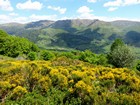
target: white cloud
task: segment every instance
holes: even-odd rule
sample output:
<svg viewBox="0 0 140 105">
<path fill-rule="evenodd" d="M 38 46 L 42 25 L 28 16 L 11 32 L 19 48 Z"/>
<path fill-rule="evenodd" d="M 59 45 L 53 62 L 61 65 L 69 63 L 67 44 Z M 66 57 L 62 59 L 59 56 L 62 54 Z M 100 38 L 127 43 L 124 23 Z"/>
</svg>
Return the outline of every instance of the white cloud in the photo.
<svg viewBox="0 0 140 105">
<path fill-rule="evenodd" d="M 123 20 L 133 21 L 137 21 L 140 22 L 140 19 L 138 18 L 132 18 L 118 17 L 109 17 L 101 16 L 97 16 L 93 15 L 95 16 L 91 19 L 98 19 L 104 21 L 110 22 L 110 21 Z"/>
<path fill-rule="evenodd" d="M 27 17 L 15 17 L 17 18 L 12 18 L 12 20 L 13 22 L 22 23 L 30 22 L 29 18 Z"/>
<path fill-rule="evenodd" d="M 19 9 L 21 9 L 26 10 L 24 9 L 31 10 L 41 10 L 43 6 L 43 4 L 37 1 L 32 2 L 31 0 L 27 0 L 27 1 L 23 3 L 19 3 L 15 6 Z"/>
<path fill-rule="evenodd" d="M 129 18 L 115 17 L 111 17 L 101 16 L 97 16 L 92 13 L 93 11 L 93 10 L 86 6 L 84 6 L 80 7 L 77 11 L 79 14 L 79 15 L 74 17 L 74 19 L 78 18 L 79 19 L 97 19 L 105 21 L 109 21 L 122 20 L 138 21 L 140 21 L 140 19 L 138 18 Z M 113 6 L 109 8 L 108 11 L 114 11 L 119 8 L 117 7 L 113 7 Z"/>
<path fill-rule="evenodd" d="M 35 21 L 44 20 L 56 20 L 57 16 L 58 15 L 37 15 L 33 14 L 27 17 L 20 17 L 12 18 L 13 22 L 26 23 Z"/>
<path fill-rule="evenodd" d="M 58 20 L 58 19 L 57 15 L 37 15 L 33 14 L 30 16 L 26 17 L 14 16 L 16 17 L 8 15 L 2 15 L 1 13 L 0 18 L 0 24 L 5 23 L 15 22 L 20 23 L 25 23 L 41 20 Z M 84 14 L 84 15 L 69 17 L 64 17 L 60 18 L 61 20 L 66 19 L 78 19 L 76 18 L 81 19 L 97 19 L 105 21 L 106 21 L 110 22 L 108 21 L 123 20 L 138 21 L 140 22 L 140 19 L 136 18 L 129 18 L 115 17 L 110 17 L 98 16 L 91 14 Z M 84 18 L 85 17 L 87 18 Z"/>
<path fill-rule="evenodd" d="M 119 8 L 115 7 L 111 7 L 107 10 L 111 12 L 117 10 Z"/>
<path fill-rule="evenodd" d="M 93 10 L 86 6 L 84 6 L 80 7 L 77 11 L 80 15 L 77 17 L 80 18 L 91 19 L 95 16 L 90 12 L 93 12 Z"/>
<path fill-rule="evenodd" d="M 105 3 L 104 6 L 105 7 L 117 7 L 122 6 L 131 5 L 140 4 L 140 0 L 117 0 L 113 1 L 110 1 Z"/>
<path fill-rule="evenodd" d="M 82 15 L 78 16 L 78 18 L 85 19 L 94 19 L 94 15 L 89 13 L 84 13 L 86 14 L 80 14 Z"/>
<path fill-rule="evenodd" d="M 10 17 L 6 15 L 0 15 L 0 23 L 9 22 L 10 22 Z"/>
<path fill-rule="evenodd" d="M 129 5 L 140 4 L 140 0 L 124 0 L 124 4 L 122 5 Z"/>
<path fill-rule="evenodd" d="M 121 6 L 122 2 L 123 4 L 122 0 L 116 0 L 114 1 L 110 1 L 105 3 L 104 6 L 104 7 L 108 7 L 113 6 L 111 7 L 116 6 Z"/>
<path fill-rule="evenodd" d="M 29 16 L 29 20 L 33 21 L 44 20 L 56 20 L 57 19 L 57 15 L 39 15 L 31 14 L 33 15 Z"/>
<path fill-rule="evenodd" d="M 48 9 L 55 10 L 53 11 L 57 11 L 61 14 L 64 14 L 65 13 L 67 9 L 65 8 L 58 7 L 52 6 L 48 6 Z"/>
<path fill-rule="evenodd" d="M 14 10 L 12 6 L 11 5 L 10 1 L 8 0 L 0 0 L 0 9 L 6 11 L 13 11 Z"/>
<path fill-rule="evenodd" d="M 57 15 L 37 15 L 33 14 L 27 17 L 17 16 L 18 15 L 13 16 L 15 15 L 11 16 L 11 12 L 9 15 L 5 15 L 1 14 L 0 17 L 0 24 L 5 23 L 15 22 L 18 23 L 26 23 L 35 21 L 44 20 L 57 20 Z"/>
<path fill-rule="evenodd" d="M 109 18 L 111 19 L 107 21 L 111 21 L 122 20 L 134 21 L 136 21 L 140 22 L 140 19 L 138 18 L 131 18 L 119 17 L 111 17 L 113 18 Z"/>
<path fill-rule="evenodd" d="M 8 14 L 11 16 L 18 16 L 18 14 L 13 12 Z"/>
<path fill-rule="evenodd" d="M 11 16 L 10 14 L 8 15 L 0 15 L 0 24 L 5 23 L 17 22 L 18 23 L 24 23 L 28 22 L 28 18 L 26 17 L 19 17 Z"/>
<path fill-rule="evenodd" d="M 84 6 L 80 7 L 77 11 L 77 12 L 82 14 L 85 13 L 89 13 L 94 11 L 92 10 L 88 7 L 87 6 Z"/>
<path fill-rule="evenodd" d="M 87 2 L 89 2 L 94 3 L 98 1 L 96 0 L 87 0 Z"/>
<path fill-rule="evenodd" d="M 109 7 L 108 11 L 115 11 L 118 7 L 123 6 L 133 5 L 140 4 L 140 0 L 113 0 L 115 1 L 110 1 L 105 3 L 103 6 L 105 7 Z"/>
</svg>

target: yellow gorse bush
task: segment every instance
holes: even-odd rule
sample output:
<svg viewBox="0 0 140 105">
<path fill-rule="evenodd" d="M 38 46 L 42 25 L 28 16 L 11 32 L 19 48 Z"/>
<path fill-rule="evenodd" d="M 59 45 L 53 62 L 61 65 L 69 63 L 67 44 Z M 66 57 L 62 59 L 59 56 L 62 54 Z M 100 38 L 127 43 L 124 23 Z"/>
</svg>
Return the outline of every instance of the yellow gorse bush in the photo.
<svg viewBox="0 0 140 105">
<path fill-rule="evenodd" d="M 38 90 L 45 93 L 46 92 L 52 87 L 58 88 L 58 89 L 62 90 L 66 90 L 72 94 L 76 94 L 81 98 L 83 98 L 83 100 L 87 100 L 91 99 L 95 104 L 96 102 L 100 103 L 101 97 L 101 96 L 107 98 L 108 96 L 111 100 L 112 99 L 118 96 L 122 97 L 123 99 L 118 98 L 115 100 L 120 100 L 120 103 L 124 99 L 129 99 L 134 101 L 139 104 L 140 104 L 139 97 L 140 99 L 140 75 L 138 75 L 135 71 L 127 69 L 128 68 L 112 68 L 99 66 L 95 66 L 81 62 L 80 63 L 79 61 L 77 65 L 71 63 L 64 65 L 59 65 L 55 63 L 48 61 L 0 61 L 0 94 L 2 99 L 8 95 L 12 99 L 16 99 L 16 100 L 21 98 L 26 94 L 35 90 Z M 111 97 L 112 93 L 114 95 Z"/>
</svg>

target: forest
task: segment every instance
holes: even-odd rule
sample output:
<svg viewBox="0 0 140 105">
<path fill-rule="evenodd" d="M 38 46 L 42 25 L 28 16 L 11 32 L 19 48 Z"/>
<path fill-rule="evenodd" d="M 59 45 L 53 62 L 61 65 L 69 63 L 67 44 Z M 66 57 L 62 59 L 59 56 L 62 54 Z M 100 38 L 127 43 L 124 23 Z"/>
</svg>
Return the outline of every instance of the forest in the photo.
<svg viewBox="0 0 140 105">
<path fill-rule="evenodd" d="M 66 51 L 48 50 L 39 48 L 37 45 L 27 39 L 8 34 L 4 31 L 0 29 L 0 104 L 5 105 L 140 105 L 140 61 L 136 55 L 129 46 L 124 43 L 121 39 L 116 39 L 112 44 L 108 53 L 97 54 L 89 50 L 82 51 L 76 50 Z"/>
</svg>

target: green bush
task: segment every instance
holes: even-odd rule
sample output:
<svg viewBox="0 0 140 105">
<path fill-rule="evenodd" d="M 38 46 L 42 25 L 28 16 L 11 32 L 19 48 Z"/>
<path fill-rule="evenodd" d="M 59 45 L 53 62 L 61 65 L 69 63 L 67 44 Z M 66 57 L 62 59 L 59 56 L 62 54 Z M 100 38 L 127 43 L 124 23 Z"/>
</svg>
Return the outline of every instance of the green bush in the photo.
<svg viewBox="0 0 140 105">
<path fill-rule="evenodd" d="M 125 67 L 132 67 L 133 63 L 135 59 L 135 57 L 133 53 L 128 46 L 124 45 L 125 46 L 120 46 L 116 47 L 113 51 L 111 51 L 108 57 L 109 58 L 109 62 L 115 66 L 116 67 L 120 67 L 118 68 Z"/>
<path fill-rule="evenodd" d="M 27 53 L 29 54 L 27 55 L 29 60 L 36 60 L 37 58 L 37 53 L 35 52 L 29 52 L 31 53 Z"/>
<path fill-rule="evenodd" d="M 140 70 L 140 61 L 139 61 L 136 66 L 136 68 L 139 72 Z"/>
<path fill-rule="evenodd" d="M 0 37 L 7 37 L 8 35 L 5 31 L 1 30 L 0 31 Z"/>
<path fill-rule="evenodd" d="M 50 60 L 54 58 L 55 56 L 52 52 L 46 51 L 42 51 L 41 53 L 41 57 L 42 59 L 48 61 L 46 60 Z"/>
<path fill-rule="evenodd" d="M 28 40 L 27 39 L 14 36 L 11 36 L 5 33 L 0 31 L 0 53 L 1 55 L 5 55 L 11 57 L 16 57 L 23 54 L 28 54 L 28 53 L 33 51 L 34 52 L 38 52 L 39 48 L 33 43 Z"/>
<path fill-rule="evenodd" d="M 96 54 L 90 51 L 91 50 L 87 50 L 83 52 L 79 55 L 79 57 L 80 55 L 79 60 L 85 61 L 83 62 L 88 62 L 92 64 L 100 65 L 104 65 L 104 66 L 108 65 L 108 60 L 105 54 Z"/>
</svg>

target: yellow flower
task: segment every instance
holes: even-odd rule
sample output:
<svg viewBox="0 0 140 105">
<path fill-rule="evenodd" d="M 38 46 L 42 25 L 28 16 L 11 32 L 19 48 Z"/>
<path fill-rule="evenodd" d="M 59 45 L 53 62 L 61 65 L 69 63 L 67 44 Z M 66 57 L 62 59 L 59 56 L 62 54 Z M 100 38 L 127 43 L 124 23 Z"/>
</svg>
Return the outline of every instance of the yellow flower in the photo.
<svg viewBox="0 0 140 105">
<path fill-rule="evenodd" d="M 87 86 L 87 92 L 90 93 L 92 92 L 92 87 L 88 85 Z"/>
<path fill-rule="evenodd" d="M 74 80 L 70 80 L 69 83 L 74 83 Z"/>
<path fill-rule="evenodd" d="M 74 92 L 74 89 L 73 88 L 69 88 L 69 92 L 72 93 Z"/>
<path fill-rule="evenodd" d="M 3 88 L 11 88 L 11 84 L 7 81 L 0 81 L 0 87 Z"/>
<path fill-rule="evenodd" d="M 18 86 L 13 90 L 13 94 L 22 94 L 20 93 L 24 94 L 28 92 L 27 91 L 26 88 L 19 86 Z"/>
<path fill-rule="evenodd" d="M 77 81 L 79 82 L 75 84 L 75 87 L 81 89 L 85 89 L 86 88 L 86 84 L 81 80 L 82 81 Z"/>
</svg>

